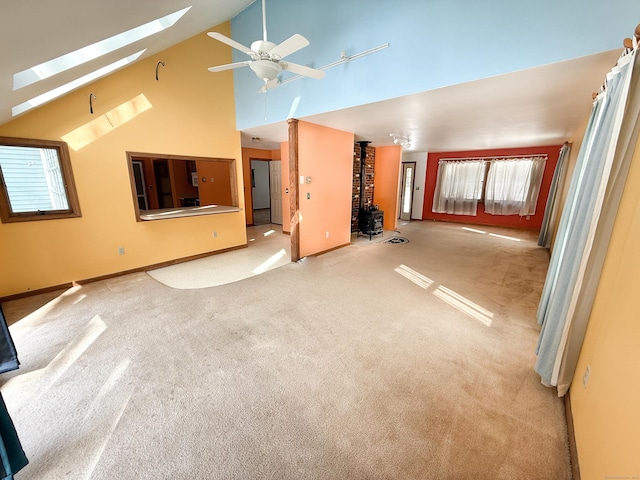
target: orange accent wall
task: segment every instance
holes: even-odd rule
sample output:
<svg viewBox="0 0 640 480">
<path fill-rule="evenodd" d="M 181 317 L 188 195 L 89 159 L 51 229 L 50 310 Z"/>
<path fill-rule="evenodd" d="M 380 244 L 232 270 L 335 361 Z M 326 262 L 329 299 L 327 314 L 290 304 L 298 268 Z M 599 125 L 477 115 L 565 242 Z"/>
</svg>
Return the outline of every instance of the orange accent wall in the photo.
<svg viewBox="0 0 640 480">
<path fill-rule="evenodd" d="M 191 176 L 186 165 L 186 161 L 183 160 L 171 159 L 173 174 L 175 182 L 175 192 L 179 202 L 174 206 L 180 206 L 180 198 L 187 197 L 198 197 L 199 193 L 198 188 L 193 186 L 191 182 Z"/>
<path fill-rule="evenodd" d="M 428 154 L 424 201 L 422 218 L 426 219 L 483 225 L 492 225 L 532 230 L 539 230 L 541 226 L 549 190 L 562 145 L 489 150 L 484 150 L 449 152 L 433 152 Z M 432 213 L 433 198 L 437 177 L 438 163 L 439 159 L 454 158 L 463 158 L 520 155 L 530 155 L 547 153 L 548 157 L 535 213 L 529 219 L 515 215 L 502 216 L 486 214 L 481 203 L 478 204 L 477 216 Z"/>
<path fill-rule="evenodd" d="M 299 184 L 300 238 L 300 255 L 307 256 L 350 243 L 351 207 L 353 157 L 354 134 L 300 121 L 298 133 L 299 149 L 299 176 L 310 177 L 311 183 Z"/>
<path fill-rule="evenodd" d="M 234 205 L 230 183 L 231 179 L 230 174 L 230 167 L 228 163 L 222 162 L 196 161 L 198 178 L 200 205 Z"/>
<path fill-rule="evenodd" d="M 402 146 L 392 146 L 388 147 L 375 147 L 374 202 L 384 213 L 384 230 L 395 230 L 397 223 L 399 195 L 399 184 L 400 166 L 402 158 Z"/>
</svg>

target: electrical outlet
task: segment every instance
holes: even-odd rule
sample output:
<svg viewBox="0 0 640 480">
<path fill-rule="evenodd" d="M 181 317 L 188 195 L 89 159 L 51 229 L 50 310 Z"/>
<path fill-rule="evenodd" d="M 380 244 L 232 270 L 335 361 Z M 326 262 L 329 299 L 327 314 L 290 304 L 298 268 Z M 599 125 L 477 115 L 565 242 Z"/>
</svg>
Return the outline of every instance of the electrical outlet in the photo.
<svg viewBox="0 0 640 480">
<path fill-rule="evenodd" d="M 120 255 L 124 255 L 125 253 L 125 248 L 123 247 L 118 247 L 118 254 Z"/>
<path fill-rule="evenodd" d="M 217 238 L 217 231 L 213 231 L 215 232 L 212 232 L 212 236 L 213 238 Z"/>
<path fill-rule="evenodd" d="M 325 233 L 326 238 L 329 238 L 329 231 L 326 231 L 326 235 Z"/>
<path fill-rule="evenodd" d="M 589 381 L 590 375 L 590 365 L 588 365 L 583 376 L 583 384 L 584 388 L 586 388 Z"/>
</svg>

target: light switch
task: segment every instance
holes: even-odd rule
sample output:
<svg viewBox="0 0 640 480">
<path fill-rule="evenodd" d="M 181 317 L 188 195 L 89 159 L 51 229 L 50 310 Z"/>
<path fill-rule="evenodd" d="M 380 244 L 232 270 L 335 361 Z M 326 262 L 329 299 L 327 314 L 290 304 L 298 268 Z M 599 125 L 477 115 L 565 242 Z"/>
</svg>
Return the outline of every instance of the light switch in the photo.
<svg viewBox="0 0 640 480">
<path fill-rule="evenodd" d="M 306 183 L 305 182 L 305 177 L 302 175 L 300 175 L 299 179 L 299 183 L 302 184 Z"/>
</svg>

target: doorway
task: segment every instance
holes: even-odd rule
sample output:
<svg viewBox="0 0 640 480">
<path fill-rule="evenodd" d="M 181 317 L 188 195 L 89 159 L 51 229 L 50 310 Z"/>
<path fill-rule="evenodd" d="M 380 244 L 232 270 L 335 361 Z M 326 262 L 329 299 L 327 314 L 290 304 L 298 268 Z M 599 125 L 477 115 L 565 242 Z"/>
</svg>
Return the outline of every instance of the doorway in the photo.
<svg viewBox="0 0 640 480">
<path fill-rule="evenodd" d="M 270 199 L 271 223 L 275 224 L 282 225 L 282 185 L 281 162 L 282 161 L 278 160 L 269 162 L 270 178 Z"/>
<path fill-rule="evenodd" d="M 158 205 L 160 209 L 167 208 L 174 208 L 172 185 L 171 184 L 171 177 L 169 167 L 168 160 L 154 160 L 153 163 L 154 173 L 156 185 L 156 191 L 158 199 Z"/>
<path fill-rule="evenodd" d="M 400 192 L 400 213 L 399 218 L 402 220 L 410 221 L 413 201 L 414 179 L 415 176 L 416 162 L 408 162 L 406 163 L 402 163 L 402 177 L 401 175 L 402 182 Z"/>
<path fill-rule="evenodd" d="M 281 161 L 256 160 L 251 159 L 251 183 L 252 187 L 253 221 L 253 225 L 276 224 L 282 225 L 282 200 L 281 177 Z"/>
</svg>

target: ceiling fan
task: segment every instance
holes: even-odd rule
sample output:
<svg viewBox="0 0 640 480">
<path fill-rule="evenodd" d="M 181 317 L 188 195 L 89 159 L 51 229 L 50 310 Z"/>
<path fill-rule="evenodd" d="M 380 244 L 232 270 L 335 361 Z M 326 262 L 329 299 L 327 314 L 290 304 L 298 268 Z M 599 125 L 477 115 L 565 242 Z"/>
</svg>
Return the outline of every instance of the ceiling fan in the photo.
<svg viewBox="0 0 640 480">
<path fill-rule="evenodd" d="M 265 0 L 262 0 L 263 39 L 254 41 L 249 48 L 236 41 L 217 32 L 208 32 L 209 36 L 247 54 L 251 60 L 216 66 L 207 69 L 212 72 L 218 72 L 248 66 L 252 69 L 259 79 L 264 80 L 266 88 L 272 88 L 278 84 L 276 77 L 282 71 L 288 71 L 298 75 L 319 79 L 323 78 L 325 74 L 323 71 L 294 63 L 283 61 L 285 57 L 309 45 L 309 41 L 300 34 L 295 34 L 277 45 L 267 40 Z"/>
</svg>

